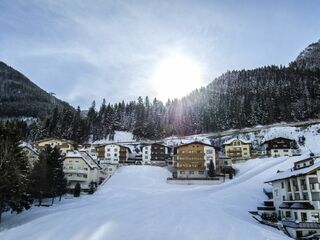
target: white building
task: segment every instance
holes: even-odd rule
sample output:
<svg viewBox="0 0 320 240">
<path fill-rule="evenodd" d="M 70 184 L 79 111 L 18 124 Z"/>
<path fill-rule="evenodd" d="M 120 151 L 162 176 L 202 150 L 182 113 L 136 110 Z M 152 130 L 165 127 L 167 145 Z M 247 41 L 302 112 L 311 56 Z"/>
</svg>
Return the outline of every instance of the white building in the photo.
<svg viewBox="0 0 320 240">
<path fill-rule="evenodd" d="M 272 185 L 274 211 L 281 220 L 284 227 L 293 238 L 298 238 L 308 236 L 316 233 L 320 234 L 320 163 L 319 159 L 312 156 L 302 156 L 300 161 L 295 162 L 293 168 L 283 172 L 280 172 L 266 182 Z"/>
<path fill-rule="evenodd" d="M 26 142 L 22 142 L 19 146 L 25 154 L 27 158 L 31 168 L 33 168 L 35 164 L 39 159 L 39 153 L 37 149 L 35 148 L 30 144 Z"/>
<path fill-rule="evenodd" d="M 223 143 L 225 154 L 225 156 L 231 158 L 235 159 L 240 158 L 247 159 L 251 157 L 251 150 L 250 152 L 251 146 L 251 142 L 246 140 L 235 138 L 233 138 Z"/>
<path fill-rule="evenodd" d="M 63 170 L 68 183 L 66 187 L 70 190 L 73 190 L 75 186 L 78 181 L 81 185 L 81 189 L 85 191 L 89 191 L 89 185 L 92 181 L 97 185 L 102 182 L 106 177 L 107 179 L 107 174 L 91 156 L 85 151 L 73 151 L 71 152 L 67 152 L 63 162 Z"/>
<path fill-rule="evenodd" d="M 282 137 L 278 137 L 266 141 L 262 143 L 262 147 L 263 145 L 266 149 L 268 154 L 269 155 L 273 157 L 281 157 L 286 156 L 291 157 L 297 149 L 295 140 Z"/>
</svg>

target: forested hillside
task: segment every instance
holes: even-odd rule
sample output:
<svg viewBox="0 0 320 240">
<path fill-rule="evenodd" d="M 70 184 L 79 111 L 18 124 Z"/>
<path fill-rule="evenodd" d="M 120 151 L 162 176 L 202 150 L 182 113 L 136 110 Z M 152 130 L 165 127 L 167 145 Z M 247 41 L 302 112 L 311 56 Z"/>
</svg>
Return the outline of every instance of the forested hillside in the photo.
<svg viewBox="0 0 320 240">
<path fill-rule="evenodd" d="M 124 101 L 114 104 L 108 104 L 105 99 L 100 107 L 93 103 L 86 116 L 82 116 L 79 108 L 76 112 L 59 106 L 69 106 L 55 99 L 53 104 L 52 97 L 42 90 L 38 90 L 36 86 L 23 76 L 14 70 L 4 71 L 2 65 L 1 78 L 1 91 L 7 93 L 1 96 L 1 115 L 15 116 L 15 111 L 21 115 L 21 110 L 28 116 L 36 116 L 41 112 L 50 113 L 44 120 L 36 122 L 28 128 L 27 137 L 33 139 L 51 136 L 63 137 L 80 142 L 90 140 L 97 140 L 105 137 L 116 130 L 132 131 L 136 137 L 141 138 L 157 139 L 171 135 L 184 135 L 217 131 L 235 128 L 241 128 L 274 123 L 285 121 L 290 122 L 320 118 L 320 42 L 310 44 L 288 67 L 278 66 L 268 66 L 250 70 L 230 71 L 217 78 L 206 87 L 194 91 L 187 96 L 181 99 L 170 100 L 165 104 L 156 99 L 151 100 L 147 97 L 126 103 Z M 20 111 L 16 106 L 28 98 L 29 100 Z"/>
<path fill-rule="evenodd" d="M 53 96 L 40 88 L 19 72 L 0 61 L 0 117 L 42 117 L 46 116 L 51 113 L 55 106 L 62 108 L 67 107 L 65 108 L 73 109 L 69 104 L 58 99 Z"/>
</svg>

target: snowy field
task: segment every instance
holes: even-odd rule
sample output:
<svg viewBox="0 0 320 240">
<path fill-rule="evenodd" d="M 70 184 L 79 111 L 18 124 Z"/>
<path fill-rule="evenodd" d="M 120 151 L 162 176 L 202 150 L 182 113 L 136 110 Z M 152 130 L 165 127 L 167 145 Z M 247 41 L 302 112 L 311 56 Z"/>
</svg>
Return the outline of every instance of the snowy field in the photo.
<svg viewBox="0 0 320 240">
<path fill-rule="evenodd" d="M 146 166 L 133 166 L 123 167 L 97 192 L 91 196 L 83 196 L 79 199 L 65 199 L 62 203 L 49 208 L 41 208 L 35 207 L 18 215 L 6 214 L 1 225 L 0 240 L 13 240 L 20 239 L 33 240 L 37 239 L 42 240 L 96 240 L 101 239 L 116 240 L 171 239 L 178 240 L 204 239 L 221 240 L 250 239 L 256 240 L 263 239 L 273 240 L 290 239 L 282 233 L 275 229 L 258 224 L 247 211 L 253 210 L 267 198 L 263 192 L 264 181 L 273 175 L 278 169 L 283 170 L 290 168 L 296 157 L 290 158 L 269 158 L 252 160 L 238 165 L 239 173 L 236 178 L 226 183 L 216 186 L 186 186 L 167 184 L 166 179 L 170 174 L 165 168 Z"/>
</svg>

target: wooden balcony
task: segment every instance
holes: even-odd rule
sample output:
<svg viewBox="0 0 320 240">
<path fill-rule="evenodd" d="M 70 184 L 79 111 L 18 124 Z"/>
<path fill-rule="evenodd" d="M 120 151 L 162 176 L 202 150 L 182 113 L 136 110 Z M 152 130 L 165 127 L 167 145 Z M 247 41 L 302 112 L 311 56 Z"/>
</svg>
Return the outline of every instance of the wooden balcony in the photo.
<svg viewBox="0 0 320 240">
<path fill-rule="evenodd" d="M 177 160 L 177 169 L 180 170 L 204 170 L 205 168 L 205 160 Z"/>
</svg>

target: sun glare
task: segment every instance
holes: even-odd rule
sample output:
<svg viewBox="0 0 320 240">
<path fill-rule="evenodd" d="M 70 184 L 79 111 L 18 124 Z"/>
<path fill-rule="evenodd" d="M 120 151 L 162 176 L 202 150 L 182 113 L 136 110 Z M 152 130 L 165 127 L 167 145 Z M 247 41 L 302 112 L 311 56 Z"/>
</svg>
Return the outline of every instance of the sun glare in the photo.
<svg viewBox="0 0 320 240">
<path fill-rule="evenodd" d="M 159 100 L 165 101 L 169 98 L 171 99 L 175 98 L 179 98 L 184 96 L 189 93 L 193 90 L 202 86 L 203 84 L 203 74 L 200 65 L 187 56 L 179 55 L 173 55 L 161 61 L 155 70 L 154 74 L 152 78 L 152 84 L 155 91 Z"/>
</svg>

